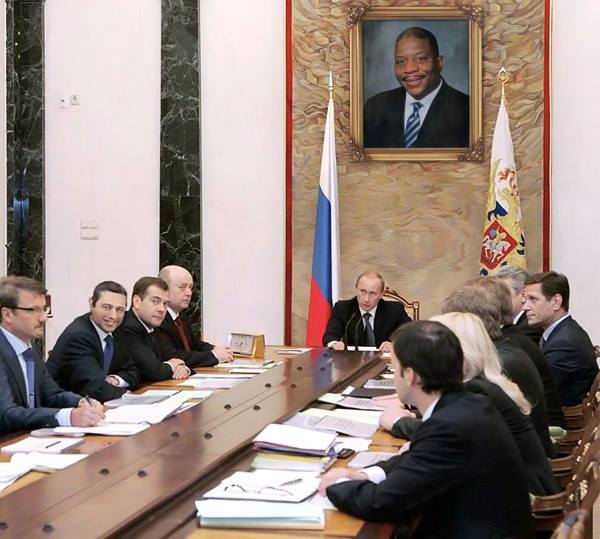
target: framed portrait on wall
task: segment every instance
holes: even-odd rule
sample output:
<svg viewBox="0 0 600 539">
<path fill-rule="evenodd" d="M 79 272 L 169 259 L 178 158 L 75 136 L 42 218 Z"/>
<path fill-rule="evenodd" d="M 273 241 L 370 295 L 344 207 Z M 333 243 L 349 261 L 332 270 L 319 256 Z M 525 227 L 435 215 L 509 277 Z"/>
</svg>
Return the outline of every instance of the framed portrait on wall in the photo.
<svg viewBox="0 0 600 539">
<path fill-rule="evenodd" d="M 351 129 L 350 155 L 353 161 L 373 160 L 408 161 L 464 160 L 479 161 L 483 160 L 482 127 L 482 47 L 481 40 L 482 10 L 478 7 L 380 7 L 354 6 L 349 9 L 348 22 L 351 33 L 350 45 L 351 61 L 350 65 Z"/>
</svg>

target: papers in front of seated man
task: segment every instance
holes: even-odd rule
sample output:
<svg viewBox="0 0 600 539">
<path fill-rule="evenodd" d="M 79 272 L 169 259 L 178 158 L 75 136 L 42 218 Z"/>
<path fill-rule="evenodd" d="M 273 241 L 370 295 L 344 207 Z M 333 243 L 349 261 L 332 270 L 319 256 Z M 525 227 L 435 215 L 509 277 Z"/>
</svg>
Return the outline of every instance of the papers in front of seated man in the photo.
<svg viewBox="0 0 600 539">
<path fill-rule="evenodd" d="M 227 375 L 226 377 L 206 378 L 200 378 L 190 377 L 177 384 L 180 386 L 190 386 L 199 389 L 209 390 L 216 389 L 229 389 L 245 381 L 249 377 L 253 377 L 251 374 L 241 378 L 237 377 L 243 375 Z"/>
<path fill-rule="evenodd" d="M 171 398 L 158 404 L 144 404 L 123 406 L 107 410 L 105 414 L 104 423 L 131 423 L 135 424 L 144 423 L 156 424 L 175 413 L 182 406 L 182 401 L 177 399 Z"/>
<path fill-rule="evenodd" d="M 27 453 L 31 452 L 46 453 L 59 453 L 82 444 L 84 440 L 80 439 L 66 438 L 42 438 L 29 436 L 15 443 L 2 447 L 0 452 L 9 454 L 14 453 Z"/>
<path fill-rule="evenodd" d="M 154 394 L 147 395 L 146 393 L 142 394 L 125 393 L 124 395 L 119 398 L 104 402 L 104 406 L 108 408 L 114 408 L 126 405 L 148 405 L 158 403 L 166 399 L 174 393 L 168 390 L 169 394 Z"/>
<path fill-rule="evenodd" d="M 300 502 L 312 495 L 317 491 L 320 479 L 314 472 L 305 472 L 274 470 L 255 470 L 251 472 L 238 471 L 222 481 L 218 486 L 205 493 L 202 497 L 209 498 L 251 500 L 290 502 Z"/>
<path fill-rule="evenodd" d="M 358 346 L 358 351 L 363 352 L 377 352 L 380 350 L 376 347 L 362 346 Z M 349 346 L 345 349 L 347 349 L 347 351 L 357 351 L 355 346 Z"/>
<path fill-rule="evenodd" d="M 50 473 L 67 467 L 89 456 L 85 454 L 50 454 L 31 452 L 33 453 L 17 453 L 12 456 L 11 463 L 31 465 L 33 470 L 46 473 Z"/>
<path fill-rule="evenodd" d="M 348 467 L 357 468 L 365 468 L 389 459 L 398 453 L 382 452 L 368 451 L 364 451 L 359 453 L 348 463 Z"/>
<path fill-rule="evenodd" d="M 288 425 L 274 424 L 270 424 L 262 430 L 254 440 L 256 447 L 263 449 L 324 456 L 328 455 L 335 442 L 336 437 L 335 433 L 315 431 Z"/>
<path fill-rule="evenodd" d="M 8 487 L 20 477 L 24 475 L 33 469 L 32 465 L 24 463 L 2 462 L 0 464 L 0 491 Z"/>
<path fill-rule="evenodd" d="M 371 399 L 346 396 L 342 394 L 327 393 L 318 398 L 318 401 L 333 404 L 337 406 L 354 409 L 382 411 L 386 408 Z"/>
<path fill-rule="evenodd" d="M 394 389 L 395 387 L 393 379 L 370 379 L 362 386 L 366 389 Z"/>
<path fill-rule="evenodd" d="M 326 470 L 336 460 L 333 455 L 324 457 L 290 454 L 280 452 L 266 451 L 259 451 L 252 463 L 252 468 L 257 469 L 280 470 L 320 473 Z"/>
<path fill-rule="evenodd" d="M 308 502 L 298 503 L 227 500 L 209 499 L 196 501 L 196 506 L 200 527 L 221 528 L 235 528 L 242 529 L 246 528 L 279 529 L 317 530 L 324 530 L 324 509 L 317 504 Z"/>
<path fill-rule="evenodd" d="M 335 417 L 350 419 L 364 423 L 366 423 L 377 426 L 379 425 L 379 419 L 382 412 L 369 410 L 359 410 L 343 408 L 339 408 L 332 410 L 327 410 L 316 408 L 310 408 L 301 413 L 309 415 L 315 415 L 319 417 L 322 417 L 326 415 L 331 415 Z"/>
<path fill-rule="evenodd" d="M 351 436 L 370 439 L 378 428 L 378 424 L 371 424 L 363 422 L 350 418 L 341 416 L 332 411 L 314 409 L 310 409 L 306 411 L 296 414 L 284 422 L 285 426 L 297 427 L 307 429 L 315 429 L 321 431 L 337 432 Z M 324 413 L 318 414 L 310 413 L 317 410 Z"/>
<path fill-rule="evenodd" d="M 53 433 L 58 435 L 85 434 L 90 434 L 114 436 L 128 436 L 136 434 L 148 428 L 150 425 L 147 423 L 136 424 L 132 423 L 121 423 L 123 424 L 100 422 L 97 426 L 91 427 L 56 427 L 52 429 Z"/>
</svg>

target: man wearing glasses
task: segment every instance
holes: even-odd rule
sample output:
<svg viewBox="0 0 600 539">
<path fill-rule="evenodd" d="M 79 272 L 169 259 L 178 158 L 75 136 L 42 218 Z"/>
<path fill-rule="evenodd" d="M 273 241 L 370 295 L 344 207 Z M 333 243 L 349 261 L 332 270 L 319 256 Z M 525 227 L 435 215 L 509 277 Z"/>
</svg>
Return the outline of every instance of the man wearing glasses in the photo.
<svg viewBox="0 0 600 539">
<path fill-rule="evenodd" d="M 49 310 L 46 304 L 46 290 L 41 284 L 30 278 L 17 276 L 0 277 L 0 434 L 21 430 L 29 430 L 41 427 L 68 426 L 95 426 L 103 417 L 102 405 L 93 399 L 86 399 L 79 395 L 63 390 L 49 375 L 39 354 L 32 346 L 32 339 L 43 337 L 45 323 Z"/>
<path fill-rule="evenodd" d="M 80 394 L 91 396 L 101 402 L 121 397 L 128 390 L 135 389 L 140 381 L 140 372 L 134 364 L 127 349 L 119 336 L 113 333 L 121 324 L 125 315 L 127 300 L 127 292 L 123 286 L 113 281 L 103 281 L 96 286 L 90 299 L 90 312 L 78 317 L 63 331 L 50 354 L 47 364 L 48 371 L 60 386 Z"/>
</svg>

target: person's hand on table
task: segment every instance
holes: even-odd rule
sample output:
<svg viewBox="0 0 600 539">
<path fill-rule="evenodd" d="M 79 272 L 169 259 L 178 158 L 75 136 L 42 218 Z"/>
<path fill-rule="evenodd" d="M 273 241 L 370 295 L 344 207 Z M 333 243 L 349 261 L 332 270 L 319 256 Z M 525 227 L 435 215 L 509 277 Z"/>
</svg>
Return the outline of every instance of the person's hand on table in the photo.
<svg viewBox="0 0 600 539">
<path fill-rule="evenodd" d="M 404 408 L 403 404 L 397 398 L 395 401 L 391 400 L 387 403 L 385 409 L 380 416 L 379 420 L 379 424 L 384 430 L 391 431 L 393 426 L 397 420 L 403 417 L 414 417 L 414 414 Z"/>
<path fill-rule="evenodd" d="M 233 352 L 230 348 L 224 347 L 215 346 L 212 350 L 212 352 L 217 359 L 218 359 L 219 363 L 224 363 L 229 362 L 233 360 Z"/>
<path fill-rule="evenodd" d="M 119 381 L 117 377 L 113 375 L 109 375 L 105 377 L 105 381 L 110 384 L 114 386 L 119 386 Z"/>
<path fill-rule="evenodd" d="M 183 365 L 179 365 L 174 368 L 172 378 L 176 380 L 179 380 L 187 378 L 190 374 L 190 370 L 184 363 Z"/>
<path fill-rule="evenodd" d="M 328 344 L 329 349 L 330 348 L 336 350 L 345 350 L 345 346 L 343 342 L 344 341 L 333 341 Z"/>
<path fill-rule="evenodd" d="M 72 409 L 70 416 L 70 421 L 72 426 L 81 427 L 88 427 L 97 425 L 104 417 L 104 409 L 102 404 L 95 399 L 87 398 L 82 398 L 79 402 L 78 407 Z"/>
<path fill-rule="evenodd" d="M 361 471 L 345 467 L 331 469 L 322 476 L 319 486 L 319 495 L 325 496 L 327 487 L 335 483 L 340 479 L 345 478 L 353 480 L 363 480 L 368 479 L 367 475 Z"/>
<path fill-rule="evenodd" d="M 392 343 L 389 341 L 385 341 L 383 342 L 382 342 L 379 348 L 379 351 L 383 353 L 391 353 L 392 349 Z"/>
<path fill-rule="evenodd" d="M 410 449 L 410 442 L 411 441 L 407 442 L 400 447 L 397 454 L 400 455 L 406 452 Z"/>
</svg>

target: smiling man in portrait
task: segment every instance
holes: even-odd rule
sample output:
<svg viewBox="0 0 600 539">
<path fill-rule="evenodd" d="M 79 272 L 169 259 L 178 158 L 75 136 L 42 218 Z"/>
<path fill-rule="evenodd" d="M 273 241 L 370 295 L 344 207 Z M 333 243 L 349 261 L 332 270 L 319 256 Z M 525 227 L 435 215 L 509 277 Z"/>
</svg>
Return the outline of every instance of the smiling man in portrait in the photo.
<svg viewBox="0 0 600 539">
<path fill-rule="evenodd" d="M 367 100 L 364 109 L 364 147 L 369 148 L 460 148 L 469 146 L 469 96 L 447 84 L 441 75 L 444 64 L 444 56 L 440 54 L 437 40 L 433 33 L 428 30 L 414 26 L 405 30 L 398 35 L 394 46 L 395 76 L 401 87 L 379 93 Z"/>
</svg>

